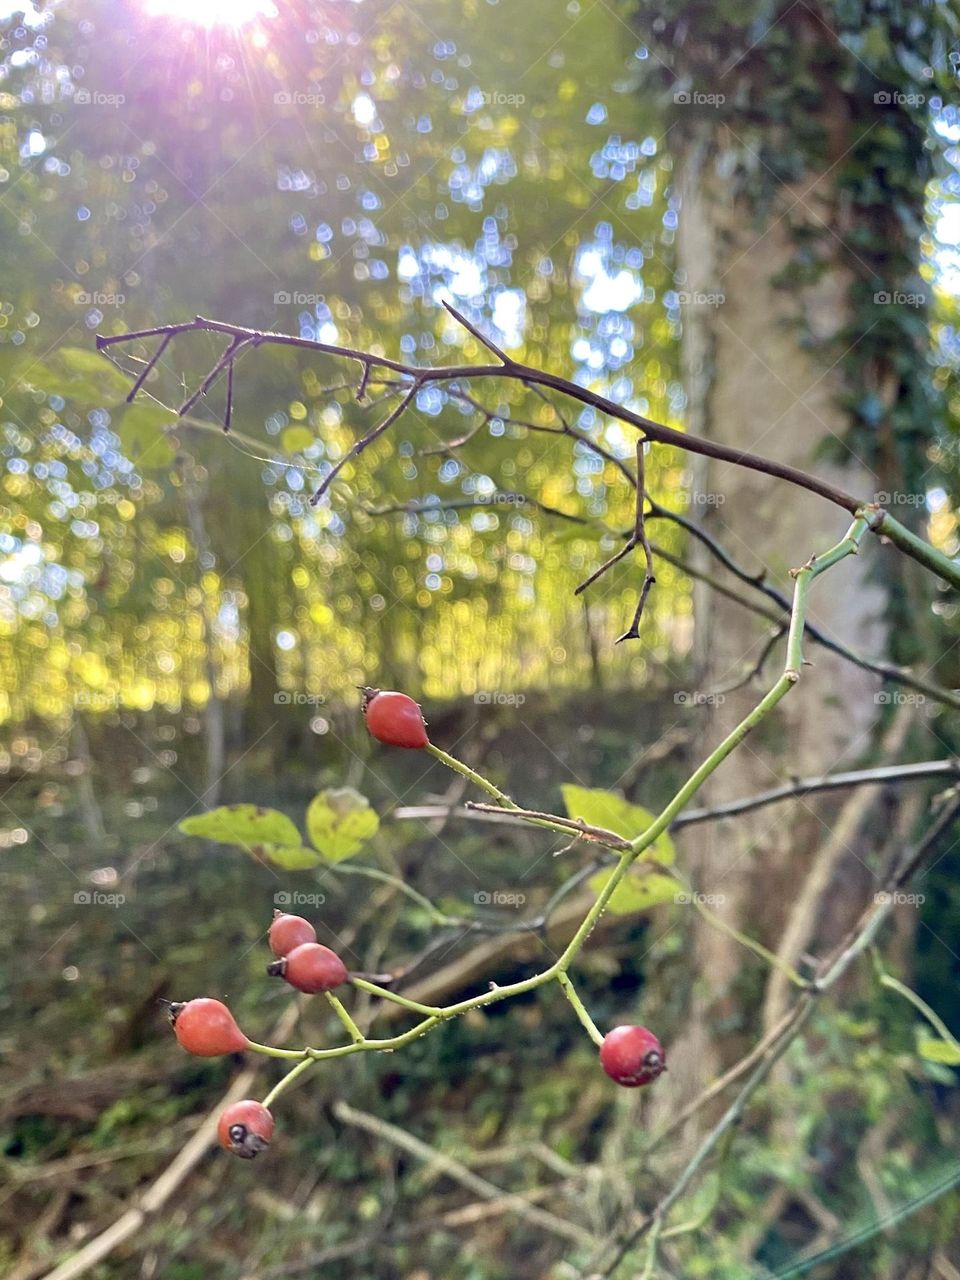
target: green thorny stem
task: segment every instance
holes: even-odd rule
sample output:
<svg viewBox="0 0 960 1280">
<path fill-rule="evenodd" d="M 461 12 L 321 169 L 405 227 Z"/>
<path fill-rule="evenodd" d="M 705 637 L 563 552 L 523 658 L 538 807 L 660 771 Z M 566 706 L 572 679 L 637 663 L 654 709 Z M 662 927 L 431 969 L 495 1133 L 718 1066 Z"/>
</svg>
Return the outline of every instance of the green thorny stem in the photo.
<svg viewBox="0 0 960 1280">
<path fill-rule="evenodd" d="M 338 1001 L 331 1000 L 335 1010 L 348 1028 L 352 1042 L 324 1049 L 282 1050 L 251 1044 L 251 1048 L 297 1062 L 263 1099 L 267 1107 L 316 1063 L 361 1052 L 391 1051 L 405 1046 L 442 1023 L 477 1008 L 532 991 L 554 980 L 558 983 L 594 1042 L 600 1044 L 602 1037 L 573 988 L 567 973 L 630 867 L 649 849 L 715 770 L 798 682 L 803 664 L 802 643 L 809 590 L 815 578 L 847 556 L 858 552 L 863 537 L 871 527 L 871 513 L 865 508 L 854 520 L 843 539 L 820 556 L 814 556 L 792 574 L 795 583 L 785 667 L 782 675 L 755 707 L 709 755 L 645 831 L 638 834 L 620 854 L 612 873 L 564 950 L 551 966 L 528 978 L 502 986 L 491 984 L 488 991 L 442 1008 L 421 1005 L 358 977 L 351 978 L 352 986 L 389 1000 L 425 1016 L 408 1031 L 388 1038 L 370 1039 L 357 1029 Z M 516 811 L 521 808 L 487 779 L 431 744 L 430 753 L 483 790 L 505 808 Z M 561 820 L 531 819 L 531 825 L 546 826 L 570 834 L 571 828 Z"/>
</svg>

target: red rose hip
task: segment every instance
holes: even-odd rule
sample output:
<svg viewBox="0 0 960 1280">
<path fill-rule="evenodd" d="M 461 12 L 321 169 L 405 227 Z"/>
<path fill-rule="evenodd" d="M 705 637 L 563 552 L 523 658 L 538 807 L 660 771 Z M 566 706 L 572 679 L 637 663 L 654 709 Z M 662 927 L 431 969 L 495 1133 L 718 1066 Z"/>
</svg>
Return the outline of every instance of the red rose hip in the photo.
<svg viewBox="0 0 960 1280">
<path fill-rule="evenodd" d="M 241 1100 L 224 1109 L 219 1119 L 217 1132 L 220 1144 L 224 1149 L 241 1158 L 252 1159 L 269 1146 L 274 1131 L 274 1120 L 270 1111 L 260 1102 L 253 1100 Z"/>
<path fill-rule="evenodd" d="M 345 982 L 348 976 L 347 970 L 339 956 L 329 948 L 317 943 L 305 943 L 291 950 L 287 955 L 268 966 L 268 975 L 282 977 L 296 989 L 307 994 L 316 994 L 329 991 Z"/>
<path fill-rule="evenodd" d="M 184 1003 L 175 1003 L 170 1005 L 170 1018 L 178 1041 L 185 1050 L 196 1056 L 213 1057 L 242 1051 L 248 1046 L 248 1040 L 241 1031 L 229 1009 L 220 1001 L 208 998 L 198 998 Z"/>
<path fill-rule="evenodd" d="M 363 710 L 367 728 L 373 737 L 388 745 L 413 749 L 423 749 L 429 745 L 424 719 L 419 705 L 408 695 L 394 691 L 383 691 L 363 686 Z"/>
<path fill-rule="evenodd" d="M 642 1026 L 619 1026 L 610 1031 L 605 1037 L 600 1049 L 600 1058 L 604 1071 L 616 1082 L 625 1087 L 639 1087 L 653 1082 L 666 1068 L 665 1056 L 661 1044 L 654 1034 Z"/>
<path fill-rule="evenodd" d="M 316 931 L 310 922 L 299 916 L 276 911 L 268 935 L 269 945 L 274 955 L 279 958 L 286 955 L 295 948 L 305 943 L 316 942 Z"/>
</svg>

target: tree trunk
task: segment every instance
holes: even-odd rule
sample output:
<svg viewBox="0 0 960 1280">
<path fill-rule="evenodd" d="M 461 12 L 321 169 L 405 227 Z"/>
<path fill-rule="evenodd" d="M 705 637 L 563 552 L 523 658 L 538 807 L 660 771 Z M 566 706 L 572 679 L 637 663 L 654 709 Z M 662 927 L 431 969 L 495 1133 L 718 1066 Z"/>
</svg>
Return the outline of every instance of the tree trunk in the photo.
<svg viewBox="0 0 960 1280">
<path fill-rule="evenodd" d="M 838 405 L 839 371 L 821 349 L 798 343 L 797 317 L 824 339 L 843 327 L 848 279 L 840 264 L 800 295 L 774 285 L 796 250 L 785 219 L 772 214 L 760 228 L 715 171 L 706 171 L 700 149 L 689 148 L 681 172 L 680 266 L 685 294 L 683 349 L 690 428 L 718 441 L 820 473 L 869 500 L 881 485 L 868 468 L 852 455 L 844 468 L 827 467 L 815 457 L 823 440 L 846 435 L 846 419 Z M 716 914 L 776 950 L 810 867 L 843 800 L 811 798 L 758 811 L 731 824 L 711 824 L 685 840 L 685 860 L 699 892 L 717 896 Z M 869 746 L 880 717 L 876 678 L 807 642 L 802 680 L 777 711 L 721 768 L 702 795 L 707 802 L 751 794 L 789 777 L 853 765 Z M 759 474 L 712 462 L 693 473 L 691 500 L 694 519 L 751 573 L 761 568 L 789 595 L 789 570 L 839 540 L 850 518 L 821 499 Z M 757 1007 L 756 962 L 742 947 L 691 915 L 697 982 L 685 1045 L 673 1053 L 684 1095 L 692 1094 L 743 1048 L 753 1028 L 743 1010 Z M 871 540 L 859 557 L 844 561 L 813 587 L 808 618 L 836 639 L 875 657 L 885 652 L 884 593 L 869 577 L 870 561 L 885 552 Z M 695 598 L 701 695 L 728 684 L 756 663 L 770 628 L 707 586 Z M 682 715 L 699 721 L 705 753 L 737 724 L 779 674 L 785 649 L 782 639 L 755 680 L 711 702 L 688 698 Z M 850 874 L 840 885 L 832 874 L 830 933 L 841 931 L 861 910 L 869 879 L 854 829 L 836 852 Z M 781 192 L 784 209 L 798 202 L 830 226 L 835 192 L 812 181 Z M 768 1018 L 781 1006 L 786 991 L 776 972 L 765 1001 Z M 726 574 L 707 552 L 697 549 L 697 562 L 721 580 Z M 804 949 L 816 940 L 794 927 Z"/>
</svg>

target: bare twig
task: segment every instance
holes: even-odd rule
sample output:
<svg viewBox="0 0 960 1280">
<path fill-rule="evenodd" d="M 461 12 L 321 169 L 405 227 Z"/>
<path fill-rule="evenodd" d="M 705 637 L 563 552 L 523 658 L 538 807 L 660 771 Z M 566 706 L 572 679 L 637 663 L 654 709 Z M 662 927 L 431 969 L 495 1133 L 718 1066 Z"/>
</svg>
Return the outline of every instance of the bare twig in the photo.
<svg viewBox="0 0 960 1280">
<path fill-rule="evenodd" d="M 790 606 L 790 599 L 765 581 L 765 570 L 753 574 L 739 566 L 722 546 L 686 518 L 659 505 L 647 495 L 649 508 L 644 519 L 662 518 L 671 520 L 698 538 L 740 581 L 762 593 L 782 610 L 781 614 L 735 591 L 715 577 L 696 568 L 677 555 L 651 540 L 650 546 L 655 556 L 673 565 L 686 575 L 708 583 L 712 589 L 739 606 L 774 624 L 779 634 L 786 629 Z M 907 668 L 872 659 L 831 638 L 808 620 L 804 632 L 811 640 L 856 666 L 877 675 L 886 681 L 913 689 L 943 704 L 960 709 L 960 694 L 944 688 Z M 378 516 L 394 513 L 416 514 L 438 510 L 454 510 L 485 506 L 492 500 L 521 501 L 549 515 L 586 526 L 596 525 L 596 521 L 554 508 L 520 493 L 494 494 L 490 500 L 468 498 L 425 502 L 413 501 L 367 509 L 369 515 Z M 574 594 L 581 594 L 634 549 L 636 542 L 633 530 L 615 535 L 625 539 L 624 545 L 578 585 Z M 744 684 L 761 671 L 776 641 L 771 635 L 770 648 L 761 655 L 761 661 L 744 678 L 717 692 L 729 693 Z M 583 442 L 585 446 L 614 463 L 620 461 L 584 434 L 572 429 L 563 432 Z M 621 469 L 635 487 L 637 478 L 621 463 Z"/>
<path fill-rule="evenodd" d="M 153 356 L 149 358 L 136 378 L 126 398 L 128 403 L 133 401 L 152 371 L 159 362 L 173 338 L 173 333 L 167 332 L 157 347 Z"/>
<path fill-rule="evenodd" d="M 579 515 L 562 511 L 521 493 L 499 490 L 487 497 L 455 498 L 432 501 L 411 500 L 406 502 L 385 504 L 379 507 L 363 507 L 365 514 L 376 517 L 392 514 L 422 514 L 450 510 L 466 510 L 489 507 L 494 504 L 531 506 L 542 512 L 577 524 L 586 525 L 591 523 Z"/>
<path fill-rule="evenodd" d="M 960 760 L 945 759 L 879 767 L 797 779 L 752 796 L 706 808 L 686 810 L 672 824 L 676 828 L 701 822 L 736 816 L 773 803 L 814 793 L 864 785 L 897 785 L 939 777 L 960 777 Z"/>
<path fill-rule="evenodd" d="M 875 503 L 867 503 L 832 484 L 792 466 L 660 424 L 595 391 L 553 373 L 527 366 L 511 359 L 447 303 L 448 310 L 479 341 L 497 357 L 498 363 L 489 365 L 414 366 L 369 352 L 300 336 L 251 329 L 198 316 L 192 321 L 114 335 L 97 335 L 97 348 L 102 351 L 121 343 L 198 331 L 214 332 L 257 345 L 285 345 L 352 360 L 410 378 L 417 384 L 463 382 L 492 376 L 512 378 L 525 385 L 553 391 L 639 430 L 646 439 L 769 475 L 813 493 L 854 515 L 862 510 L 868 513 L 870 531 L 885 535 L 900 551 L 916 560 L 955 587 L 960 587 L 960 566 L 922 540 Z"/>
<path fill-rule="evenodd" d="M 589 825 L 580 819 L 574 819 L 539 811 L 517 808 L 509 810 L 513 816 L 526 822 L 535 821 L 546 821 L 569 830 L 580 838 L 598 843 L 621 851 L 631 847 L 630 842 L 617 834 L 602 828 Z M 479 802 L 467 802 L 465 808 L 483 813 L 493 813 L 504 812 L 499 806 L 489 805 Z"/>
<path fill-rule="evenodd" d="M 877 660 L 859 653 L 829 636 L 808 619 L 804 630 L 811 640 L 862 669 L 876 674 L 884 680 L 910 687 L 956 709 L 960 709 L 960 692 L 946 689 L 905 667 Z M 646 519 L 666 519 L 676 524 L 701 542 L 714 558 L 742 582 L 764 595 L 786 614 L 790 607 L 790 598 L 766 581 L 766 571 L 762 569 L 754 574 L 743 568 L 716 539 L 680 513 L 672 511 L 651 500 Z M 716 589 L 717 585 L 711 578 L 696 574 L 690 567 L 675 559 L 674 563 L 692 576 L 700 576 Z M 774 622 L 778 615 L 754 606 L 754 611 Z M 737 603 L 749 608 L 750 604 L 743 597 L 733 596 Z M 663 558 L 671 558 L 661 551 Z"/>
<path fill-rule="evenodd" d="M 226 395 L 223 426 L 224 433 L 229 433 L 231 428 L 232 422 L 234 397 L 234 371 L 235 365 L 232 359 L 228 366 L 227 372 Z"/>
<path fill-rule="evenodd" d="M 605 561 L 575 588 L 575 595 L 581 594 L 634 549 L 636 543 L 632 537 L 624 546 Z"/>
<path fill-rule="evenodd" d="M 886 766 L 794 779 L 777 787 L 746 797 L 713 806 L 684 810 L 672 821 L 670 829 L 675 830 L 690 825 L 731 817 L 776 803 L 814 793 L 865 785 L 898 785 L 935 778 L 960 778 L 960 759 L 944 759 Z M 425 820 L 449 813 L 456 817 L 527 827 L 525 818 L 491 805 L 473 803 L 450 810 L 447 806 L 427 805 L 403 806 L 394 810 L 392 816 L 401 820 Z M 557 821 L 557 815 L 540 815 L 538 811 L 529 811 L 532 816 L 543 816 Z M 560 818 L 561 823 L 572 821 Z"/>
<path fill-rule="evenodd" d="M 652 1151 L 685 1125 L 690 1119 L 713 1099 L 721 1094 L 750 1070 L 791 1026 L 797 1015 L 798 1006 L 796 1004 L 742 1059 L 715 1080 L 676 1114 L 670 1121 L 647 1145 L 646 1152 Z"/>
<path fill-rule="evenodd" d="M 639 627 L 647 597 L 655 581 L 652 549 L 646 533 L 644 519 L 645 483 L 645 440 L 641 438 L 637 441 L 636 455 L 637 463 L 636 508 L 635 525 L 631 541 L 634 546 L 639 543 L 644 551 L 646 570 L 637 606 L 630 627 L 616 640 L 618 644 L 630 639 L 639 638 Z"/>
<path fill-rule="evenodd" d="M 420 390 L 420 383 L 415 381 L 402 399 L 384 420 L 358 440 L 351 448 L 334 466 L 323 480 L 310 499 L 310 505 L 316 506 L 345 465 L 365 451 L 371 444 L 388 430 L 400 417 Z"/>
<path fill-rule="evenodd" d="M 504 366 L 508 368 L 513 367 L 513 363 L 505 353 L 487 337 L 458 310 L 447 300 L 443 300 L 443 307 L 466 329 L 488 350 L 498 358 Z"/>
<path fill-rule="evenodd" d="M 765 640 L 758 658 L 747 668 L 743 674 L 727 684 L 710 691 L 706 698 L 723 697 L 744 687 L 749 684 L 761 674 L 768 658 L 778 642 L 787 632 L 788 626 L 784 623 L 773 628 Z"/>
<path fill-rule="evenodd" d="M 205 397 L 215 381 L 224 370 L 232 366 L 236 357 L 242 349 L 257 344 L 253 338 L 243 339 L 238 337 L 232 341 L 196 390 L 181 403 L 177 410 L 177 416 L 182 417 L 190 411 L 200 398 Z"/>
</svg>

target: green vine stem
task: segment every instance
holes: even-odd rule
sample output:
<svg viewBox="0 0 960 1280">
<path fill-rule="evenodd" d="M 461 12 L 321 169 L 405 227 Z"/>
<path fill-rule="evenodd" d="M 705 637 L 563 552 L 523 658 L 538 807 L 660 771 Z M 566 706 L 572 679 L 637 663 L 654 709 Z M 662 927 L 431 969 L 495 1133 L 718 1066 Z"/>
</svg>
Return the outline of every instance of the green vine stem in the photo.
<svg viewBox="0 0 960 1280">
<path fill-rule="evenodd" d="M 602 1045 L 604 1038 L 586 1009 L 567 974 L 561 971 L 557 975 L 557 981 L 592 1040 L 598 1047 Z"/>
<path fill-rule="evenodd" d="M 420 1005 L 362 978 L 350 978 L 354 986 L 427 1016 L 408 1031 L 387 1039 L 353 1038 L 350 1044 L 319 1050 L 273 1051 L 273 1055 L 301 1059 L 263 1100 L 267 1107 L 316 1062 L 364 1051 L 391 1051 L 407 1045 L 441 1023 L 472 1010 L 534 990 L 556 979 L 595 1043 L 603 1040 L 569 981 L 566 973 L 599 920 L 620 882 L 644 851 L 650 847 L 715 770 L 797 683 L 803 665 L 802 648 L 808 593 L 815 578 L 848 555 L 855 554 L 871 524 L 867 516 L 859 512 L 846 534 L 836 545 L 794 571 L 795 586 L 788 639 L 785 670 L 767 694 L 703 762 L 645 831 L 641 832 L 620 855 L 612 873 L 563 952 L 547 969 L 522 980 L 502 986 L 491 984 L 489 990 L 441 1009 Z M 432 744 L 428 749 L 439 760 L 486 791 L 507 809 L 518 809 L 514 802 L 485 778 Z M 538 820 L 536 825 L 550 826 L 549 822 Z M 766 1072 L 770 1062 L 761 1065 Z"/>
<path fill-rule="evenodd" d="M 430 1017 L 441 1017 L 443 1012 L 439 1007 L 428 1006 L 410 999 L 361 977 L 351 975 L 349 980 L 354 987 L 369 994 L 392 1002 L 411 1011 Z"/>
<path fill-rule="evenodd" d="M 501 806 L 510 809 L 515 809 L 519 808 L 512 799 L 498 788 L 493 783 L 471 768 L 434 744 L 428 743 L 425 750 L 452 770 L 466 778 L 488 794 Z"/>
<path fill-rule="evenodd" d="M 691 894 L 691 901 L 703 919 L 714 928 L 730 937 L 765 961 L 772 967 L 784 973 L 791 983 L 801 989 L 807 989 L 811 984 L 800 975 L 795 968 L 770 951 L 759 942 L 736 929 L 710 910 L 701 902 L 696 894 Z"/>
<path fill-rule="evenodd" d="M 353 1043 L 358 1044 L 362 1043 L 365 1039 L 364 1033 L 358 1027 L 342 1003 L 332 992 L 328 991 L 324 996 L 346 1029 Z"/>
<path fill-rule="evenodd" d="M 943 1021 L 927 1003 L 909 987 L 887 973 L 881 973 L 879 978 L 880 984 L 886 988 L 895 992 L 912 1004 L 937 1032 L 941 1039 L 960 1053 L 960 1044 Z"/>
<path fill-rule="evenodd" d="M 960 571 L 955 561 L 943 554 L 893 517 L 888 511 L 880 511 L 870 527 L 887 538 L 902 551 L 935 573 L 945 581 L 956 587 L 960 586 Z"/>
<path fill-rule="evenodd" d="M 300 1060 L 303 1056 L 303 1050 L 283 1049 L 248 1040 L 246 1046 L 248 1050 L 267 1056 L 279 1059 Z"/>
<path fill-rule="evenodd" d="M 462 926 L 470 922 L 467 918 L 447 915 L 428 898 L 406 883 L 402 878 L 376 868 L 360 865 L 336 864 L 331 869 L 334 874 L 351 874 L 369 878 L 390 885 L 426 911 L 434 923 L 443 926 Z"/>
<path fill-rule="evenodd" d="M 346 1056 L 359 1052 L 391 1051 L 403 1047 L 427 1032 L 440 1022 L 440 1018 L 428 1018 L 406 1032 L 387 1039 L 369 1039 L 324 1049 L 305 1048 L 299 1051 L 290 1051 L 293 1056 L 301 1060 L 279 1081 L 263 1100 L 263 1105 L 269 1107 L 283 1092 L 316 1063 Z"/>
</svg>

